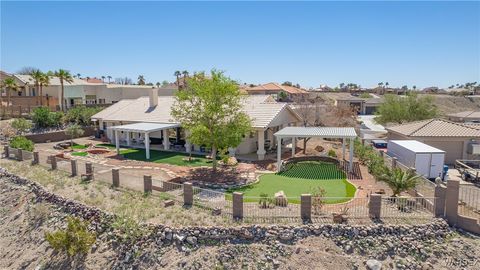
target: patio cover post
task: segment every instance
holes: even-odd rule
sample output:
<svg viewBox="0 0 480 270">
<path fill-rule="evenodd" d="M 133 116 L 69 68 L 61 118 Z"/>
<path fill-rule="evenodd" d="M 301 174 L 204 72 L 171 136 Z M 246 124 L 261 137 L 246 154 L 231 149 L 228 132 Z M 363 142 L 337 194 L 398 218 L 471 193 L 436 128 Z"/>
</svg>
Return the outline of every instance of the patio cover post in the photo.
<svg viewBox="0 0 480 270">
<path fill-rule="evenodd" d="M 144 139 L 145 144 L 146 154 L 146 158 L 147 160 L 150 159 L 150 142 L 149 133 L 147 132 L 145 132 L 145 141 Z"/>
<path fill-rule="evenodd" d="M 353 150 L 354 152 L 353 140 L 351 137 L 349 141 L 350 142 L 349 155 L 349 172 L 352 172 L 353 168 L 353 154 L 354 156 Z"/>
<path fill-rule="evenodd" d="M 163 131 L 162 129 L 163 140 L 164 150 L 169 150 L 170 143 L 168 133 L 168 129 L 164 129 Z"/>
<path fill-rule="evenodd" d="M 343 138 L 342 145 L 342 159 L 345 160 L 346 156 L 346 138 Z"/>
<path fill-rule="evenodd" d="M 265 149 L 264 144 L 265 146 L 265 140 L 264 136 L 265 130 L 262 129 L 257 131 L 258 141 L 257 140 L 258 148 L 257 153 L 259 161 L 260 160 L 264 160 L 266 152 Z"/>
<path fill-rule="evenodd" d="M 281 153 L 282 141 L 282 137 L 277 137 L 277 172 L 280 172 L 281 160 Z"/>
<path fill-rule="evenodd" d="M 115 140 L 116 150 L 118 155 L 120 154 L 119 145 L 119 135 L 118 130 L 116 130 L 114 131 L 115 135 Z"/>
<path fill-rule="evenodd" d="M 296 156 L 295 155 L 296 145 L 296 137 L 292 137 L 292 157 Z"/>
<path fill-rule="evenodd" d="M 129 131 L 125 131 L 126 133 L 126 140 L 127 146 L 130 146 L 131 144 L 131 137 L 130 139 L 131 135 Z"/>
</svg>

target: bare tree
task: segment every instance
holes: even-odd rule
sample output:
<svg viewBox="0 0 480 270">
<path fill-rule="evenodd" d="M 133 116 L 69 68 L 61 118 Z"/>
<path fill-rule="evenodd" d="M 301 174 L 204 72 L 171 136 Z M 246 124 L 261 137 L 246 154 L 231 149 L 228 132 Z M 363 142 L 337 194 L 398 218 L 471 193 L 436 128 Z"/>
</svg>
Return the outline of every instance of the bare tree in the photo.
<svg viewBox="0 0 480 270">
<path fill-rule="evenodd" d="M 302 119 L 302 125 L 305 127 L 311 127 L 320 126 L 321 124 L 320 118 L 321 114 L 321 109 L 325 104 L 324 100 L 319 97 L 313 99 L 309 99 L 303 96 L 296 98 L 294 105 L 295 110 Z M 303 154 L 307 153 L 306 152 L 306 145 L 310 137 L 306 138 L 303 138 Z"/>
<path fill-rule="evenodd" d="M 37 69 L 37 68 L 29 66 L 25 66 L 27 67 L 22 67 L 21 69 L 17 71 L 17 74 L 28 75 L 29 75 L 33 72 L 39 69 Z"/>
</svg>

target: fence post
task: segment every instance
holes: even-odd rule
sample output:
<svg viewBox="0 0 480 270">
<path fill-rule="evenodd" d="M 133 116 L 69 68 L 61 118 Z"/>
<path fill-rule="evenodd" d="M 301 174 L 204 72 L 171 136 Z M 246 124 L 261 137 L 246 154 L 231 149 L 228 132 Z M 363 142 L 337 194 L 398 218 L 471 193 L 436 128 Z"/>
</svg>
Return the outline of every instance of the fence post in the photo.
<svg viewBox="0 0 480 270">
<path fill-rule="evenodd" d="M 434 207 L 434 211 L 435 217 L 444 217 L 445 215 L 446 192 L 446 187 L 441 184 L 437 184 L 435 187 L 434 197 L 435 197 Z"/>
<path fill-rule="evenodd" d="M 151 193 L 152 191 L 152 176 L 150 175 L 144 175 L 144 192 L 147 193 Z"/>
<path fill-rule="evenodd" d="M 23 153 L 22 149 L 18 148 L 17 151 L 17 160 L 19 161 L 23 161 Z"/>
<path fill-rule="evenodd" d="M 78 175 L 78 171 L 77 160 L 73 159 L 71 159 L 71 176 L 74 177 Z"/>
<path fill-rule="evenodd" d="M 236 219 L 243 219 L 243 193 L 239 192 L 234 192 L 233 195 L 233 210 L 232 208 L 233 218 Z"/>
<path fill-rule="evenodd" d="M 85 165 L 85 170 L 86 168 L 85 172 L 86 170 L 87 179 L 90 180 L 94 179 L 94 174 L 93 169 L 94 171 L 93 164 L 91 162 L 87 162 Z"/>
<path fill-rule="evenodd" d="M 8 145 L 6 145 L 5 144 L 4 149 L 5 156 L 7 159 L 10 158 L 10 154 L 9 147 Z"/>
<path fill-rule="evenodd" d="M 447 220 L 447 221 L 450 225 L 454 225 L 457 223 L 458 215 L 459 190 L 459 180 L 450 180 L 450 178 L 447 182 L 447 185 L 445 197 L 446 202 L 445 203 L 445 216 Z"/>
<path fill-rule="evenodd" d="M 189 206 L 191 206 L 193 203 L 193 187 L 192 183 L 188 182 L 185 182 L 183 185 L 183 189 L 184 205 Z"/>
<path fill-rule="evenodd" d="M 33 152 L 33 158 L 32 165 L 36 165 L 39 164 L 39 153 L 40 152 L 37 151 Z"/>
<path fill-rule="evenodd" d="M 302 220 L 311 220 L 312 201 L 311 194 L 302 194 L 301 197 L 301 216 Z"/>
<path fill-rule="evenodd" d="M 112 183 L 113 187 L 119 187 L 120 185 L 120 180 L 119 169 L 117 168 L 113 168 L 112 171 Z"/>
<path fill-rule="evenodd" d="M 397 167 L 397 163 L 398 159 L 395 157 L 393 157 L 392 160 L 391 164 L 391 168 L 394 169 Z"/>
<path fill-rule="evenodd" d="M 370 195 L 369 204 L 369 217 L 373 219 L 380 219 L 381 215 L 382 195 L 380 194 L 372 194 Z"/>
<path fill-rule="evenodd" d="M 51 155 L 50 158 L 51 164 L 51 168 L 52 170 L 56 170 L 57 168 L 57 162 L 56 157 L 55 155 Z"/>
</svg>

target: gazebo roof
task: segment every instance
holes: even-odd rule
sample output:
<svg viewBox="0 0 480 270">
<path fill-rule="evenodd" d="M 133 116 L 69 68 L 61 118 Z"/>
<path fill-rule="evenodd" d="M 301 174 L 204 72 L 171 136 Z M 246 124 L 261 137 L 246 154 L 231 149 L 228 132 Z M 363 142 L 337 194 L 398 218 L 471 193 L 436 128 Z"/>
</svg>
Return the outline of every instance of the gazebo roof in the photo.
<svg viewBox="0 0 480 270">
<path fill-rule="evenodd" d="M 357 133 L 353 127 L 286 127 L 279 131 L 274 134 L 277 137 L 312 137 L 333 138 L 348 138 L 353 139 L 357 137 Z"/>
<path fill-rule="evenodd" d="M 153 132 L 171 128 L 175 128 L 180 126 L 180 124 L 176 123 L 147 123 L 143 122 L 141 123 L 136 123 L 117 126 L 109 127 L 109 129 L 114 130 L 122 131 L 137 132 Z"/>
</svg>

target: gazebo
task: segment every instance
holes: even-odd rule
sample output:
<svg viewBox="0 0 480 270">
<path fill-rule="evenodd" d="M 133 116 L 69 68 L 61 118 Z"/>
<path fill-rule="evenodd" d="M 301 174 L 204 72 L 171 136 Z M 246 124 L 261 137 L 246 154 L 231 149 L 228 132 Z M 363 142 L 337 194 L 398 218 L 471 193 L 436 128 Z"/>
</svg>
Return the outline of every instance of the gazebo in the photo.
<svg viewBox="0 0 480 270">
<path fill-rule="evenodd" d="M 144 134 L 144 144 L 146 155 L 146 159 L 150 159 L 150 138 L 149 133 L 155 132 L 162 131 L 164 140 L 163 141 L 165 151 L 169 149 L 168 133 L 167 132 L 168 129 L 180 127 L 180 124 L 176 123 L 140 123 L 135 123 L 110 127 L 108 128 L 114 132 L 115 136 L 115 142 L 117 154 L 119 154 L 120 142 L 120 136 L 119 132 L 126 132 L 126 142 L 127 146 L 131 146 L 131 138 L 130 133 L 137 133 Z"/>
<path fill-rule="evenodd" d="M 349 139 L 350 143 L 349 168 L 349 172 L 352 172 L 353 168 L 353 141 L 357 136 L 355 129 L 351 127 L 286 127 L 273 134 L 277 139 L 278 146 L 277 149 L 277 171 L 280 171 L 281 163 L 281 144 L 283 138 L 292 138 L 292 158 L 295 154 L 296 138 L 307 138 L 311 137 L 324 138 L 329 138 L 342 139 L 342 148 L 343 158 L 345 158 L 346 144 L 346 140 Z"/>
</svg>

